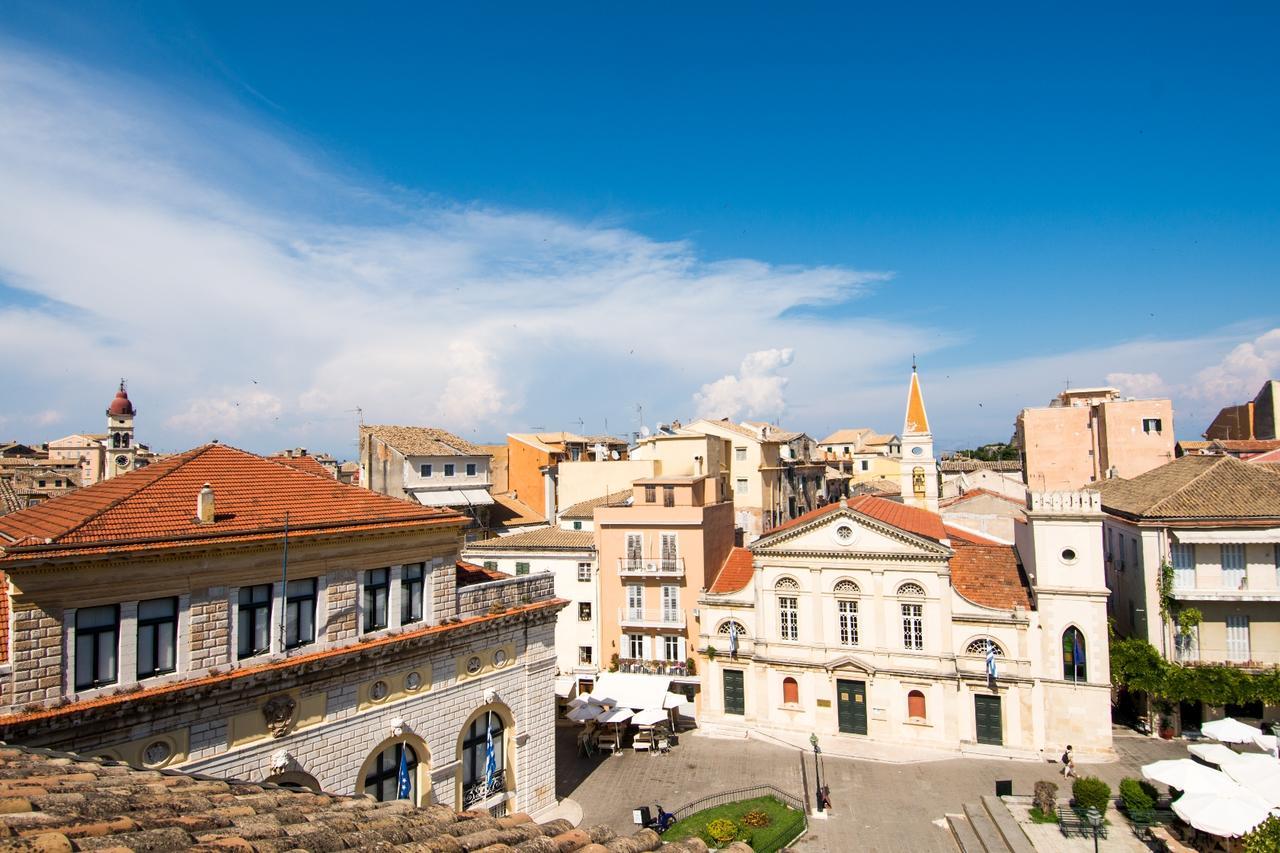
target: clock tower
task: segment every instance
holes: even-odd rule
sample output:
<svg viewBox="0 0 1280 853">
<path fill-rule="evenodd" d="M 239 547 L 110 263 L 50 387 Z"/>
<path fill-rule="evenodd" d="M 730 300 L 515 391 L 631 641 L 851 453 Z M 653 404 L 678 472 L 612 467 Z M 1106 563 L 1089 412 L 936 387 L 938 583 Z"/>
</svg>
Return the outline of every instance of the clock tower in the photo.
<svg viewBox="0 0 1280 853">
<path fill-rule="evenodd" d="M 104 478 L 109 478 L 126 473 L 134 469 L 137 455 L 137 450 L 134 434 L 134 419 L 136 412 L 128 397 L 124 380 L 122 379 L 117 393 L 106 411 L 108 432 L 104 442 L 106 449 L 106 463 L 104 467 Z"/>
<path fill-rule="evenodd" d="M 938 486 L 937 467 L 933 450 L 933 443 L 916 368 L 913 363 L 901 442 L 900 480 L 903 503 L 937 513 L 938 509 Z"/>
</svg>

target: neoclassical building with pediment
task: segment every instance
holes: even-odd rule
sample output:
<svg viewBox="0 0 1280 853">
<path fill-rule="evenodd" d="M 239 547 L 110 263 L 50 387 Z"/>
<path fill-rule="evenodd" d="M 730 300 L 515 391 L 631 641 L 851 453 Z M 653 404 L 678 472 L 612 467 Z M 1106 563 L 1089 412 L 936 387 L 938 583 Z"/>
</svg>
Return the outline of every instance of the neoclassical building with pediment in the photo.
<svg viewBox="0 0 1280 853">
<path fill-rule="evenodd" d="M 735 552 L 700 600 L 700 648 L 706 654 L 701 725 L 712 733 L 762 733 L 804 746 L 817 733 L 826 751 L 857 754 L 859 741 L 1030 758 L 1057 757 L 1069 743 L 1082 755 L 1112 755 L 1106 600 L 1099 497 L 1095 491 L 1029 495 L 1026 521 L 1018 524 L 1011 544 L 945 522 L 922 498 L 915 507 L 871 495 L 851 498 L 809 512 Z M 902 463 L 913 468 L 932 465 L 931 438 L 915 430 L 922 452 Z M 911 411 L 923 422 L 918 382 L 913 374 Z M 989 672 L 988 650 L 993 654 L 995 676 Z"/>
</svg>

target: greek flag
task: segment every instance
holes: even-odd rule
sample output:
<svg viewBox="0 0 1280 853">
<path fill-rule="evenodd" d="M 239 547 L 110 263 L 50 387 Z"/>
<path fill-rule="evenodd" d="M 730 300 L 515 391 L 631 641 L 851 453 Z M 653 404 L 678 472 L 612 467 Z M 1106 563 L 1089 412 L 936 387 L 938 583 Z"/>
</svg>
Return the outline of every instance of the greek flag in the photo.
<svg viewBox="0 0 1280 853">
<path fill-rule="evenodd" d="M 1073 648 L 1072 652 L 1073 656 L 1073 680 L 1078 680 L 1080 668 L 1085 664 L 1085 655 L 1083 647 L 1081 643 L 1080 634 L 1078 630 L 1073 633 Z"/>
<path fill-rule="evenodd" d="M 494 777 L 497 773 L 496 758 L 492 735 L 491 722 L 491 712 L 488 712 L 486 718 L 486 756 L 485 779 L 486 789 L 491 791 Z"/>
<path fill-rule="evenodd" d="M 988 677 L 992 680 L 996 679 L 997 675 L 995 656 L 995 644 L 989 640 L 987 644 L 986 661 L 986 665 Z"/>
<path fill-rule="evenodd" d="M 411 799 L 412 784 L 407 759 L 408 750 L 407 745 L 402 744 L 400 751 L 400 760 L 398 774 L 398 782 L 397 799 Z"/>
<path fill-rule="evenodd" d="M 731 657 L 736 657 L 738 649 L 738 638 L 737 623 L 731 621 L 730 624 L 729 639 L 730 653 Z"/>
</svg>

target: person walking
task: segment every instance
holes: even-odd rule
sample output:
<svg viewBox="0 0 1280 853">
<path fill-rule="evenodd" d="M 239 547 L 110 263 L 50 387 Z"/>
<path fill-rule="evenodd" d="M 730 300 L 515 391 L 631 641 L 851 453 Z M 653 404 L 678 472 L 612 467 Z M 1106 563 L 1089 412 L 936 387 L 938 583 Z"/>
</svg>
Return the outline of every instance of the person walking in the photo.
<svg viewBox="0 0 1280 853">
<path fill-rule="evenodd" d="M 1061 759 L 1063 766 L 1062 771 L 1064 778 L 1070 778 L 1075 776 L 1073 747 L 1067 744 L 1066 750 L 1063 754 Z"/>
</svg>

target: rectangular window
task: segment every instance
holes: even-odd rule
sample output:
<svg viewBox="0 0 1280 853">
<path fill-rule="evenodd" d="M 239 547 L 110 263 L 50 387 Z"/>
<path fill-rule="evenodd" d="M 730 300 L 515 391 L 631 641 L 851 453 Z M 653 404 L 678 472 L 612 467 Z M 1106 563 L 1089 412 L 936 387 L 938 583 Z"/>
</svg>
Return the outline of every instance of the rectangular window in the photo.
<svg viewBox="0 0 1280 853">
<path fill-rule="evenodd" d="M 483 566 L 485 569 L 497 571 L 498 565 L 497 561 L 493 560 L 487 560 L 483 562 Z"/>
<path fill-rule="evenodd" d="M 865 472 L 869 470 L 869 460 L 860 460 L 860 466 L 861 470 Z"/>
<path fill-rule="evenodd" d="M 590 622 L 592 618 L 592 610 L 591 603 L 587 602 L 580 602 L 578 608 L 578 617 L 581 622 Z"/>
<path fill-rule="evenodd" d="M 444 466 L 444 477 L 453 477 L 455 474 L 455 463 L 445 463 Z"/>
<path fill-rule="evenodd" d="M 680 618 L 679 587 L 672 585 L 663 585 L 661 589 L 662 601 L 662 618 L 665 623 L 679 624 Z"/>
<path fill-rule="evenodd" d="M 627 635 L 629 657 L 634 660 L 643 660 L 645 656 L 644 653 L 644 637 L 641 635 Z"/>
<path fill-rule="evenodd" d="M 591 646 L 579 646 L 579 665 L 590 665 L 593 661 L 593 650 Z"/>
<path fill-rule="evenodd" d="M 747 457 L 747 447 L 735 447 L 734 454 L 735 461 L 746 461 Z"/>
<path fill-rule="evenodd" d="M 574 530 L 578 531 L 582 530 L 583 522 L 574 520 L 572 526 Z"/>
<path fill-rule="evenodd" d="M 679 637 L 673 636 L 667 636 L 663 638 L 664 652 L 664 660 L 674 662 L 680 660 L 679 647 Z"/>
<path fill-rule="evenodd" d="M 366 571 L 363 598 L 363 632 L 369 632 L 386 628 L 388 623 L 389 579 L 389 569 L 384 568 Z"/>
<path fill-rule="evenodd" d="M 423 620 L 424 609 L 425 567 L 422 563 L 405 565 L 402 572 L 400 592 L 401 598 L 401 625 L 416 623 Z"/>
<path fill-rule="evenodd" d="M 656 502 L 656 486 L 651 485 L 647 485 L 644 487 L 645 501 L 647 503 L 652 503 Z"/>
<path fill-rule="evenodd" d="M 904 648 L 911 650 L 923 650 L 923 631 L 922 604 L 902 604 L 901 608 L 903 623 Z"/>
<path fill-rule="evenodd" d="M 530 562 L 515 562 L 515 575 L 528 575 L 530 572 Z"/>
<path fill-rule="evenodd" d="M 466 476 L 471 477 L 476 476 L 477 472 L 477 467 L 476 463 L 467 463 L 465 467 Z"/>
<path fill-rule="evenodd" d="M 270 628 L 272 605 L 272 584 L 262 584 L 253 586 L 239 588 L 238 596 L 237 654 L 239 658 L 246 658 L 267 652 L 270 647 Z"/>
<path fill-rule="evenodd" d="M 668 485 L 663 487 L 663 503 L 664 507 L 674 507 L 675 503 L 674 496 L 674 487 Z"/>
<path fill-rule="evenodd" d="M 176 671 L 177 619 L 178 599 L 170 597 L 139 602 L 137 618 L 137 678 L 142 679 Z"/>
<path fill-rule="evenodd" d="M 856 646 L 858 642 L 858 602 L 851 600 L 838 600 L 838 608 L 840 644 L 847 646 Z"/>
<path fill-rule="evenodd" d="M 626 554 L 625 558 L 627 570 L 638 571 L 642 569 L 643 557 L 643 543 L 642 534 L 638 533 L 626 533 Z"/>
<path fill-rule="evenodd" d="M 432 464 L 421 464 L 420 467 L 420 476 L 426 478 L 432 477 Z"/>
<path fill-rule="evenodd" d="M 1246 662 L 1250 660 L 1249 626 L 1249 617 L 1242 615 L 1227 615 L 1226 623 L 1227 660 L 1234 662 Z"/>
<path fill-rule="evenodd" d="M 1174 543 L 1171 547 L 1171 560 L 1174 571 L 1174 587 L 1178 589 L 1193 589 L 1196 583 L 1195 548 L 1194 544 Z"/>
<path fill-rule="evenodd" d="M 742 495 L 746 495 L 748 490 L 748 480 L 745 478 L 737 478 L 735 484 L 735 493 Z"/>
<path fill-rule="evenodd" d="M 632 584 L 627 586 L 627 600 L 628 618 L 635 620 L 643 619 L 643 587 L 638 584 Z"/>
<path fill-rule="evenodd" d="M 315 621 L 317 594 L 317 580 L 312 578 L 289 581 L 287 586 L 285 608 L 286 606 L 285 649 L 292 649 L 311 644 L 315 639 Z"/>
<path fill-rule="evenodd" d="M 1144 418 L 1142 421 L 1142 426 L 1144 433 L 1154 433 L 1158 434 L 1162 432 L 1162 421 L 1158 418 Z"/>
<path fill-rule="evenodd" d="M 581 562 L 577 564 L 577 579 L 581 582 L 592 582 L 592 564 L 589 562 Z"/>
<path fill-rule="evenodd" d="M 115 683 L 117 678 L 119 627 L 119 609 L 116 604 L 78 609 L 75 616 L 76 643 L 75 684 L 77 690 L 88 689 Z"/>
<path fill-rule="evenodd" d="M 798 640 L 798 598 L 789 596 L 783 596 L 778 598 L 780 623 L 780 635 L 782 640 Z"/>
<path fill-rule="evenodd" d="M 1238 590 L 1244 588 L 1246 567 L 1245 554 L 1245 546 L 1241 544 L 1225 544 L 1221 546 L 1222 576 L 1223 588 L 1229 590 Z"/>
<path fill-rule="evenodd" d="M 678 562 L 678 541 L 677 534 L 673 533 L 660 533 L 660 548 L 661 568 L 665 571 L 673 571 L 677 568 Z"/>
</svg>

